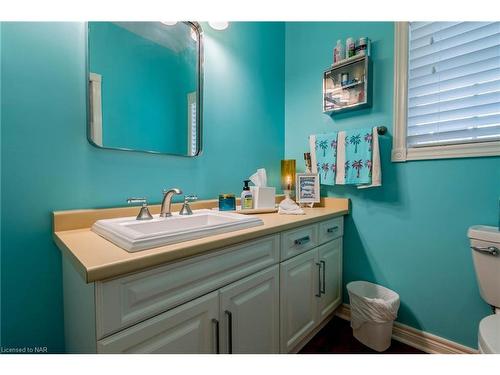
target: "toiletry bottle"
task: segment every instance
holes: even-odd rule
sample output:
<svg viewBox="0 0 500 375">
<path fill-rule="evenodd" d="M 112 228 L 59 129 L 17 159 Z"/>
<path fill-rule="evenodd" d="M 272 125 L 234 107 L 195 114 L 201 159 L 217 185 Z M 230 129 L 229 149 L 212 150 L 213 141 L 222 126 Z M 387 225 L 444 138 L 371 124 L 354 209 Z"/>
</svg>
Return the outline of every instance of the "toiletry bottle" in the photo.
<svg viewBox="0 0 500 375">
<path fill-rule="evenodd" d="M 250 181 L 251 180 L 244 180 L 244 185 L 243 190 L 241 194 L 241 208 L 242 210 L 247 209 L 252 209 L 253 207 L 253 196 L 249 186 L 248 185 Z"/>
<path fill-rule="evenodd" d="M 353 38 L 349 37 L 346 41 L 346 58 L 349 58 L 355 55 L 355 43 Z"/>
<path fill-rule="evenodd" d="M 370 44 L 369 39 L 365 37 L 360 37 L 362 38 L 359 38 L 358 44 L 356 47 L 356 55 L 365 55 L 369 56 L 370 54 Z"/>
<path fill-rule="evenodd" d="M 337 63 L 338 63 L 344 59 L 345 57 L 345 53 L 343 45 L 341 41 L 342 40 L 337 40 L 337 42 L 336 46 L 334 50 L 334 64 Z"/>
</svg>

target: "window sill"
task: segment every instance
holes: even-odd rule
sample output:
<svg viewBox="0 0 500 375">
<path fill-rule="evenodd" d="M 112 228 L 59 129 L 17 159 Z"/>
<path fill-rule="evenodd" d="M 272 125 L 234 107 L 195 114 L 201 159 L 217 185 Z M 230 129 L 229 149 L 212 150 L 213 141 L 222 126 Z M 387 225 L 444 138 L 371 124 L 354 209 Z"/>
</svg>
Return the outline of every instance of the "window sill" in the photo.
<svg viewBox="0 0 500 375">
<path fill-rule="evenodd" d="M 427 160 L 438 159 L 461 158 L 477 157 L 500 156 L 500 141 L 496 141 L 492 142 L 488 142 L 452 145 L 427 147 L 393 150 L 392 155 L 392 162 L 402 162 L 414 160 Z"/>
</svg>

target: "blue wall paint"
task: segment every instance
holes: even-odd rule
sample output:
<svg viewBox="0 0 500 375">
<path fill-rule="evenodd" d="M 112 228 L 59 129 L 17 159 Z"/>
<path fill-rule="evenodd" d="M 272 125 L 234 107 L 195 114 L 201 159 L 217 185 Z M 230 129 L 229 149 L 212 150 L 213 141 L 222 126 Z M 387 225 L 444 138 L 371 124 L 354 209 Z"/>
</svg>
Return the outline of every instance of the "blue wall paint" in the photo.
<svg viewBox="0 0 500 375">
<path fill-rule="evenodd" d="M 352 187 L 322 187 L 322 195 L 349 197 L 352 201 L 352 213 L 346 219 L 344 249 L 344 282 L 361 279 L 379 283 L 397 291 L 402 298 L 398 321 L 472 347 L 477 347 L 477 330 L 480 319 L 491 312 L 479 295 L 466 233 L 467 228 L 474 224 L 496 225 L 498 221 L 498 207 L 500 172 L 498 157 L 445 160 L 416 161 L 396 164 L 390 162 L 391 138 L 390 134 L 381 138 L 381 151 L 384 187 L 370 190 L 358 190 Z M 309 134 L 366 126 L 385 125 L 392 129 L 393 67 L 393 23 L 286 23 L 285 156 L 300 160 L 307 147 L 306 140 Z M 373 40 L 373 108 L 344 114 L 331 118 L 321 113 L 321 87 L 322 71 L 332 62 L 332 50 L 337 40 L 349 37 L 367 36 Z M 349 301 L 344 288 L 344 300 Z"/>
<path fill-rule="evenodd" d="M 193 48 L 189 48 L 181 54 L 129 31 L 110 22 L 90 22 L 89 27 L 89 71 L 102 75 L 103 135 L 103 144 L 107 147 L 136 149 L 184 155 L 188 153 L 187 146 L 188 118 L 188 105 L 187 94 L 196 90 L 196 65 L 197 55 L 194 41 L 188 36 Z"/>
<path fill-rule="evenodd" d="M 210 198 L 222 191 L 239 192 L 242 179 L 261 166 L 268 168 L 272 184 L 278 186 L 279 161 L 283 155 L 283 137 L 286 145 L 286 156 L 302 160 L 307 135 L 333 129 L 392 123 L 393 25 L 388 23 L 289 23 L 286 27 L 286 68 L 284 64 L 284 28 L 282 24 L 232 23 L 226 32 L 206 31 L 205 126 L 204 153 L 196 159 L 101 150 L 89 146 L 85 138 L 85 116 L 84 37 L 82 24 L 5 24 L 1 26 L 1 109 L 1 232 L 2 342 L 4 346 L 47 345 L 52 352 L 63 351 L 60 255 L 51 238 L 50 211 L 62 209 L 119 206 L 127 196 L 141 194 L 158 203 L 162 187 L 179 186 L 188 192 L 196 192 L 203 198 Z M 344 268 L 346 282 L 356 279 L 375 281 L 398 291 L 401 295 L 400 322 L 476 347 L 477 322 L 490 311 L 479 295 L 465 233 L 468 226 L 477 223 L 496 225 L 500 175 L 499 158 L 487 158 L 423 161 L 395 164 L 390 162 L 391 135 L 381 138 L 384 187 L 377 189 L 359 191 L 348 186 L 322 190 L 325 196 L 348 196 L 352 201 L 352 213 L 346 220 Z M 369 36 L 374 42 L 374 107 L 331 119 L 321 113 L 321 74 L 331 61 L 332 48 L 338 38 Z M 282 129 L 285 114 L 286 132 Z"/>
<path fill-rule="evenodd" d="M 84 47 L 84 25 L 79 23 L 3 23 L 1 36 L 2 116 L 1 160 L 2 164 L 2 263 L 2 341 L 4 346 L 48 345 L 50 352 L 62 352 L 64 348 L 60 253 L 51 238 L 51 211 L 78 208 L 120 206 L 128 196 L 146 196 L 153 202 L 159 202 L 162 188 L 177 186 L 188 192 L 198 193 L 201 198 L 213 198 L 220 192 L 240 192 L 243 179 L 260 167 L 268 168 L 271 184 L 278 186 L 279 162 L 284 153 L 284 23 L 232 23 L 226 31 L 218 32 L 207 29 L 205 35 L 205 74 L 204 152 L 199 158 L 189 158 L 96 149 L 86 141 Z"/>
</svg>

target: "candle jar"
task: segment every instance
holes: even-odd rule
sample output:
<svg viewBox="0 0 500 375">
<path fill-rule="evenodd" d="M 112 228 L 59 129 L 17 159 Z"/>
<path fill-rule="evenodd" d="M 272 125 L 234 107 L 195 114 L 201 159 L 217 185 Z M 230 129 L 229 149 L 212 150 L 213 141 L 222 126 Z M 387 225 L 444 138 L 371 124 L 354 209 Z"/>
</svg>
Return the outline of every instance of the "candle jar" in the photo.
<svg viewBox="0 0 500 375">
<path fill-rule="evenodd" d="M 281 186 L 283 190 L 293 191 L 295 188 L 296 163 L 295 159 L 290 159 L 286 160 L 281 160 Z"/>
<path fill-rule="evenodd" d="M 219 197 L 219 210 L 222 211 L 231 211 L 236 210 L 236 202 L 235 195 L 233 194 L 220 194 Z"/>
</svg>

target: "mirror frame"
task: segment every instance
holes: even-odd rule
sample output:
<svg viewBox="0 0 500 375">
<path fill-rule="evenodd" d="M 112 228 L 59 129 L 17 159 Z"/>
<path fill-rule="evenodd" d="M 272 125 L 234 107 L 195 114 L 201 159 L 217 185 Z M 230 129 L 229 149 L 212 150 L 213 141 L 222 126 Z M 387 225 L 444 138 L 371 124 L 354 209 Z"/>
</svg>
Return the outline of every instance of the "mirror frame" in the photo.
<svg viewBox="0 0 500 375">
<path fill-rule="evenodd" d="M 204 70 L 204 54 L 203 31 L 200 23 L 193 21 L 183 21 L 182 23 L 186 24 L 196 32 L 198 37 L 198 56 L 197 60 L 198 66 L 198 73 L 196 90 L 197 96 L 197 131 L 198 135 L 197 144 L 197 152 L 193 155 L 187 155 L 163 152 L 115 147 L 109 147 L 97 145 L 91 138 L 91 115 L 90 88 L 90 63 L 89 40 L 89 22 L 85 22 L 84 26 L 85 48 L 85 76 L 86 88 L 85 90 L 87 139 L 90 144 L 97 148 L 107 150 L 111 150 L 128 151 L 160 155 L 166 155 L 191 158 L 200 156 L 202 152 L 203 128 L 203 92 Z"/>
</svg>

